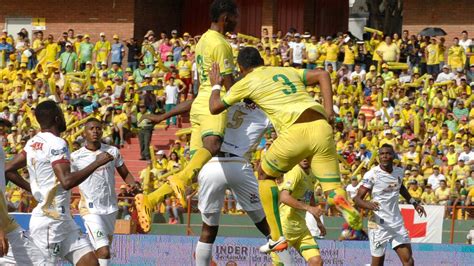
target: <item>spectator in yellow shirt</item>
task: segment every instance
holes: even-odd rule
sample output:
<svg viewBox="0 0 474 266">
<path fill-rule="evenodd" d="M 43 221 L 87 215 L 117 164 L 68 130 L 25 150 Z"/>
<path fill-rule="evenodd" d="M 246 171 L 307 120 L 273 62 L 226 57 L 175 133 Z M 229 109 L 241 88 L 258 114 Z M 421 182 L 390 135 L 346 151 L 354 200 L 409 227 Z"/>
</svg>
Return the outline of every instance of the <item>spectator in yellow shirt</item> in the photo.
<svg viewBox="0 0 474 266">
<path fill-rule="evenodd" d="M 429 205 L 433 205 L 437 204 L 437 198 L 435 194 L 432 189 L 431 185 L 429 184 L 427 184 L 424 191 L 421 196 L 421 202 L 424 204 Z"/>
<path fill-rule="evenodd" d="M 409 182 L 409 186 L 408 191 L 412 198 L 413 198 L 418 201 L 420 201 L 422 196 L 423 190 L 422 188 L 418 186 L 418 182 L 415 180 L 410 180 Z"/>
<path fill-rule="evenodd" d="M 123 148 L 125 140 L 125 135 L 128 131 L 129 125 L 128 126 L 129 121 L 127 115 L 123 112 L 122 111 L 122 106 L 116 106 L 115 109 L 115 113 L 113 117 L 112 122 L 114 130 L 114 136 L 115 144 L 119 145 Z"/>
<path fill-rule="evenodd" d="M 430 43 L 425 49 L 425 54 L 427 65 L 427 71 L 429 75 L 436 76 L 439 72 L 439 46 L 435 38 L 431 38 Z"/>
<path fill-rule="evenodd" d="M 98 69 L 99 67 L 100 69 L 100 64 L 103 62 L 107 62 L 111 49 L 111 45 L 109 41 L 106 40 L 105 32 L 101 32 L 100 35 L 100 40 L 96 43 L 93 51 L 95 52 L 95 57 Z"/>
<path fill-rule="evenodd" d="M 168 162 L 167 169 L 169 171 L 178 170 L 182 167 L 180 158 L 177 153 L 173 151 L 173 152 L 170 153 L 170 157 Z"/>
<path fill-rule="evenodd" d="M 189 90 L 192 84 L 191 69 L 192 71 L 192 62 L 188 60 L 188 56 L 184 51 L 181 55 L 181 60 L 178 62 L 177 67 L 179 71 L 179 77 L 184 84 L 184 89 L 183 87 L 182 95 L 184 96 L 184 100 L 186 100 L 187 99 Z"/>
<path fill-rule="evenodd" d="M 54 43 L 54 38 L 52 34 L 48 35 L 48 39 L 45 48 L 45 63 L 51 63 L 57 60 L 59 56 L 60 48 L 60 47 L 55 41 Z"/>
<path fill-rule="evenodd" d="M 352 72 L 354 68 L 355 60 L 358 56 L 358 50 L 356 45 L 355 47 L 353 40 L 351 39 L 345 44 L 342 43 L 338 46 L 341 47 L 342 45 L 344 56 L 343 64 L 347 65 L 349 71 Z"/>
<path fill-rule="evenodd" d="M 380 44 L 378 48 L 376 49 L 376 53 L 381 57 L 384 62 L 397 62 L 399 61 L 400 51 L 397 45 L 398 44 L 393 43 L 391 38 L 388 34 L 385 38 L 385 42 Z"/>
<path fill-rule="evenodd" d="M 436 189 L 435 193 L 436 197 L 436 199 L 439 205 L 446 205 L 448 200 L 449 200 L 450 195 L 450 191 L 448 187 L 447 188 L 446 180 L 443 179 L 439 181 L 440 187 Z"/>
<path fill-rule="evenodd" d="M 339 50 L 339 46 L 333 42 L 333 38 L 331 36 L 327 36 L 326 38 L 326 42 L 323 46 L 322 53 L 326 56 L 325 63 L 325 69 L 328 70 L 328 65 L 331 65 L 333 69 L 337 69 L 337 58 Z"/>
</svg>

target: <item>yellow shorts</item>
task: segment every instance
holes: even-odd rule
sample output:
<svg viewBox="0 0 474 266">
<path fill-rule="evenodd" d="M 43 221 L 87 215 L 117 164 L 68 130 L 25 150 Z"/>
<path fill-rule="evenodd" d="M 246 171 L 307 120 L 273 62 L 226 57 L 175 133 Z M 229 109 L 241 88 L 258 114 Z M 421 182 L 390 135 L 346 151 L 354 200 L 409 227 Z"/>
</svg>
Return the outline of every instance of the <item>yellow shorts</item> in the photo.
<svg viewBox="0 0 474 266">
<path fill-rule="evenodd" d="M 307 230 L 301 234 L 293 236 L 284 234 L 287 240 L 289 245 L 297 250 L 302 257 L 307 261 L 313 257 L 320 256 L 319 246 L 312 236 L 309 230 Z M 272 251 L 271 255 L 274 265 L 282 265 L 280 260 L 276 253 Z"/>
<path fill-rule="evenodd" d="M 311 163 L 311 169 L 313 173 L 318 179 L 322 186 L 324 192 L 341 187 L 341 183 L 339 165 L 332 127 L 326 120 L 321 119 L 313 122 L 293 124 L 286 131 L 281 132 L 265 154 L 261 164 L 262 170 L 268 175 L 274 177 L 278 177 L 287 172 L 304 159 L 308 159 Z"/>
<path fill-rule="evenodd" d="M 223 137 L 225 129 L 227 117 L 227 110 L 217 115 L 212 115 L 209 110 L 209 108 L 201 104 L 195 104 L 193 103 L 190 114 L 191 130 L 190 149 L 191 155 L 198 149 L 203 146 L 202 142 L 202 138 L 209 136 L 218 136 Z"/>
</svg>

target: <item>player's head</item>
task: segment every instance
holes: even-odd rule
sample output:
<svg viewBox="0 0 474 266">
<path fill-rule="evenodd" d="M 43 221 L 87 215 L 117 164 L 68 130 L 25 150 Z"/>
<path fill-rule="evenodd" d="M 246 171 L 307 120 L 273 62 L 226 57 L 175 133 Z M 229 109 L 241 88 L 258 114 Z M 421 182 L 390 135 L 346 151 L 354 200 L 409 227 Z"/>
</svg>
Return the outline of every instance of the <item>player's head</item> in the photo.
<svg viewBox="0 0 474 266">
<path fill-rule="evenodd" d="M 302 160 L 299 164 L 301 168 L 305 170 L 310 168 L 310 164 L 308 159 L 303 159 L 305 160 Z"/>
<path fill-rule="evenodd" d="M 389 144 L 384 144 L 380 147 L 379 152 L 379 158 L 381 166 L 386 167 L 392 167 L 393 165 L 393 161 L 395 158 L 395 152 L 393 146 Z"/>
<path fill-rule="evenodd" d="M 98 119 L 94 118 L 89 118 L 85 124 L 85 128 L 84 133 L 86 141 L 92 143 L 97 143 L 101 141 L 103 134 L 102 124 Z"/>
<path fill-rule="evenodd" d="M 259 52 L 256 48 L 250 47 L 246 47 L 239 51 L 239 53 L 237 59 L 238 64 L 244 76 L 250 71 L 254 68 L 264 65 L 264 62 Z"/>
<path fill-rule="evenodd" d="M 212 23 L 223 23 L 224 32 L 234 32 L 238 22 L 239 15 L 237 6 L 234 0 L 214 0 L 210 7 L 210 18 Z"/>
<path fill-rule="evenodd" d="M 42 130 L 49 129 L 57 129 L 61 133 L 66 130 L 66 124 L 63 113 L 59 106 L 53 101 L 50 100 L 39 103 L 35 110 L 35 116 Z"/>
</svg>

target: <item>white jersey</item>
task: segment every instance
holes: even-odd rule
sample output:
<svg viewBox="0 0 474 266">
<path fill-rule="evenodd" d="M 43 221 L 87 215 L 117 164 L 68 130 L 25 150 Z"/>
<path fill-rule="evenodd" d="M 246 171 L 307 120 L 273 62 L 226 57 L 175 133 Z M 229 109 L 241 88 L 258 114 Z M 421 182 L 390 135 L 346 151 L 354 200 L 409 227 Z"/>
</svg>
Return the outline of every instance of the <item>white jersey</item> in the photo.
<svg viewBox="0 0 474 266">
<path fill-rule="evenodd" d="M 32 193 L 38 204 L 33 210 L 32 215 L 41 217 L 44 216 L 54 220 L 65 221 L 72 220 L 70 209 L 70 191 L 64 189 L 61 185 L 53 170 L 53 165 L 60 163 L 70 163 L 70 157 L 69 150 L 65 140 L 48 132 L 40 132 L 28 141 L 23 149 L 26 153 L 27 161 L 27 167 L 29 174 Z"/>
<path fill-rule="evenodd" d="M 381 169 L 379 165 L 369 170 L 364 176 L 362 183 L 363 186 L 371 190 L 372 201 L 379 203 L 379 211 L 373 211 L 373 215 L 369 220 L 384 228 L 395 228 L 403 225 L 403 219 L 399 207 L 400 189 L 402 185 L 402 181 L 404 174 L 403 168 L 398 167 L 394 167 L 392 173 L 389 173 Z"/>
<path fill-rule="evenodd" d="M 258 108 L 252 109 L 248 108 L 245 103 L 240 103 L 232 106 L 228 109 L 227 120 L 227 124 L 223 141 L 221 148 L 221 151 L 231 153 L 243 158 L 250 160 L 251 154 L 257 147 L 261 139 L 265 132 L 265 130 L 271 127 L 271 123 L 262 110 Z"/>
<path fill-rule="evenodd" d="M 113 156 L 114 160 L 98 168 L 83 182 L 79 186 L 82 197 L 81 203 L 81 207 L 86 207 L 89 213 L 96 214 L 110 214 L 118 210 L 117 201 L 117 197 L 115 191 L 115 168 L 122 166 L 124 163 L 123 159 L 119 151 L 116 147 L 104 144 L 101 144 L 101 148 L 96 151 L 92 151 L 84 147 L 81 148 L 71 154 L 71 167 L 72 171 L 78 171 L 85 168 L 96 160 L 96 156 L 101 153 L 106 152 Z"/>
</svg>

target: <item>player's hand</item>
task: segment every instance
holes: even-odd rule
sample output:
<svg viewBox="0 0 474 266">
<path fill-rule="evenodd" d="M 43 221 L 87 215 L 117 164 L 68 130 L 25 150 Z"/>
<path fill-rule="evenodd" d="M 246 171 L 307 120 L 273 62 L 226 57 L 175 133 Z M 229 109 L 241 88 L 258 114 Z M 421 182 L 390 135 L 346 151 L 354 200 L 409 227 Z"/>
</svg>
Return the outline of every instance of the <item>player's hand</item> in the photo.
<svg viewBox="0 0 474 266">
<path fill-rule="evenodd" d="M 213 63 L 211 68 L 209 72 L 209 75 L 211 86 L 218 85 L 222 85 L 223 81 L 223 79 L 220 73 L 220 68 L 218 63 Z"/>
<path fill-rule="evenodd" d="M 306 210 L 314 216 L 318 218 L 323 214 L 323 212 L 321 208 L 320 207 L 310 206 L 308 210 Z"/>
<path fill-rule="evenodd" d="M 419 205 L 418 204 L 415 208 L 415 209 L 418 213 L 421 216 L 419 217 L 423 217 L 424 214 L 425 218 L 427 216 L 426 211 L 425 211 L 423 206 Z"/>
<path fill-rule="evenodd" d="M 374 202 L 371 201 L 367 202 L 366 207 L 366 209 L 370 210 L 377 211 L 380 209 L 379 203 L 378 202 Z"/>
<path fill-rule="evenodd" d="M 0 257 L 7 255 L 9 247 L 8 242 L 8 240 L 5 233 L 1 228 L 0 230 Z"/>
<path fill-rule="evenodd" d="M 106 152 L 102 152 L 96 156 L 96 161 L 100 166 L 104 165 L 113 160 L 114 160 L 114 157 L 110 154 Z"/>
<path fill-rule="evenodd" d="M 325 236 L 327 232 L 326 233 L 326 229 L 324 225 L 320 222 L 318 222 L 317 225 L 320 231 L 320 236 Z"/>
</svg>

